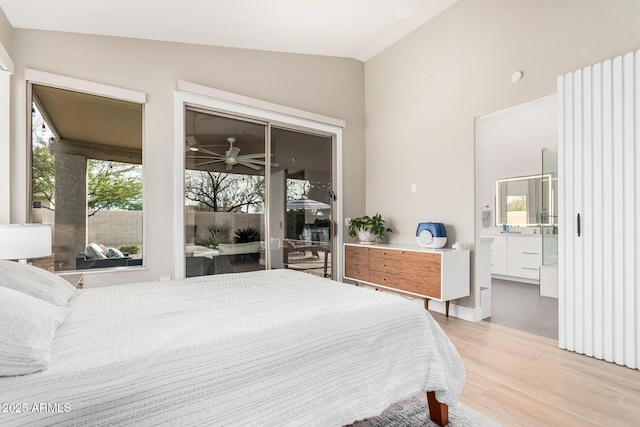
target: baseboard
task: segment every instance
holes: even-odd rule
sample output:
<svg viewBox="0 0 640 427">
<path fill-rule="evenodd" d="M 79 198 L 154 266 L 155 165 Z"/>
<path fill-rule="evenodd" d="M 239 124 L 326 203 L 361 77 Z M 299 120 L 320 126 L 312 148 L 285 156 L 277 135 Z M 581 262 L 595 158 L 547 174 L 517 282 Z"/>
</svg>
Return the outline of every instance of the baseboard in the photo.
<svg viewBox="0 0 640 427">
<path fill-rule="evenodd" d="M 480 307 L 476 308 L 472 308 L 451 303 L 450 302 L 449 312 L 449 316 L 454 317 L 473 322 L 477 322 L 482 320 L 482 311 Z M 446 304 L 443 302 L 431 300 L 429 302 L 429 311 L 432 311 L 444 314 L 446 313 Z"/>
</svg>

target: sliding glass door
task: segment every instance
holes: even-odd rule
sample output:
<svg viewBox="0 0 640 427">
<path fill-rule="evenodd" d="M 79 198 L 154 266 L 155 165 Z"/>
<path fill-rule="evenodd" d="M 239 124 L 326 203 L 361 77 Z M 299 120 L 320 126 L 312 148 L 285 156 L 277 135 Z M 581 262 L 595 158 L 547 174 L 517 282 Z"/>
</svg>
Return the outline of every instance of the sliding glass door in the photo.
<svg viewBox="0 0 640 427">
<path fill-rule="evenodd" d="M 272 124 L 196 108 L 188 107 L 185 113 L 185 212 L 185 272 L 187 277 L 249 271 L 270 268 L 290 268 L 332 278 L 333 226 L 333 202 L 331 186 L 333 178 L 333 139 L 331 135 L 321 135 L 277 126 Z"/>
<path fill-rule="evenodd" d="M 271 268 L 289 268 L 325 277 L 332 277 L 333 228 L 332 171 L 332 137 L 273 126 L 271 130 L 271 150 L 273 154 L 274 162 L 278 164 L 278 168 L 272 168 L 270 182 L 269 228 L 271 237 Z"/>
<path fill-rule="evenodd" d="M 266 264 L 264 253 L 265 223 L 265 176 L 266 124 L 240 119 L 195 109 L 186 109 L 185 164 L 185 264 L 187 277 L 265 269 Z"/>
</svg>

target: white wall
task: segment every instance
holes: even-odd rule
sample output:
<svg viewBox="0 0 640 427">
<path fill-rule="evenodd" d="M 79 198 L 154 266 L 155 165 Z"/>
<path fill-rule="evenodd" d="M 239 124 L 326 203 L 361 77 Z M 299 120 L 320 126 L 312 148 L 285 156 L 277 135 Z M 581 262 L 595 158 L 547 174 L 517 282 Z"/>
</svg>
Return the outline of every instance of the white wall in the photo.
<svg viewBox="0 0 640 427">
<path fill-rule="evenodd" d="M 11 48 L 12 32 L 13 30 L 3 10 L 0 8 L 0 45 L 1 43 L 11 56 Z"/>
<path fill-rule="evenodd" d="M 7 73 L 0 72 L 0 224 L 5 224 L 10 222 L 10 184 L 11 180 L 10 175 L 11 170 L 10 129 L 10 88 L 11 76 Z"/>
<path fill-rule="evenodd" d="M 473 243 L 475 238 L 475 165 L 474 118 L 519 103 L 554 93 L 558 75 L 640 47 L 640 2 L 632 0 L 537 0 L 462 0 L 365 64 L 366 154 L 366 213 L 380 212 L 390 220 L 394 231 L 390 240 L 400 243 L 413 243 L 417 222 L 428 220 L 445 222 L 451 241 Z M 515 70 L 524 70 L 524 79 L 515 85 L 509 78 Z M 459 303 L 472 307 L 478 306 L 473 284 L 472 295 Z M 410 193 L 411 183 L 417 184 L 417 193 Z"/>
<path fill-rule="evenodd" d="M 10 84 L 11 78 L 9 74 L 0 72 L 0 224 L 10 222 L 10 182 L 11 160 L 10 141 L 11 136 L 10 129 Z M 11 39 L 12 29 L 3 11 L 0 8 L 0 57 L 9 60 L 11 51 Z"/>
<path fill-rule="evenodd" d="M 13 127 L 12 216 L 12 221 L 23 221 L 26 215 L 26 111 L 24 67 L 30 68 L 130 89 L 146 93 L 144 140 L 144 168 L 145 254 L 146 270 L 124 273 L 97 273 L 86 279 L 89 286 L 127 281 L 154 280 L 164 276 L 173 276 L 173 252 L 165 249 L 173 246 L 174 200 L 166 194 L 173 194 L 174 99 L 177 81 L 182 80 L 345 120 L 343 153 L 345 164 L 343 193 L 345 214 L 353 216 L 364 209 L 364 159 L 359 155 L 364 149 L 363 63 L 349 59 L 268 52 L 73 34 L 15 29 L 13 35 L 13 50 L 16 72 L 13 83 Z"/>
</svg>

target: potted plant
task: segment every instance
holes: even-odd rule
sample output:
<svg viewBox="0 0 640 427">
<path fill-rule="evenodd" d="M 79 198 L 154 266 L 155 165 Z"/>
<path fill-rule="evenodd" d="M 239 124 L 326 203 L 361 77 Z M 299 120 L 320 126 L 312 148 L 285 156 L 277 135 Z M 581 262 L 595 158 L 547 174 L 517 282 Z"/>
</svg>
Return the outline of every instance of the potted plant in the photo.
<svg viewBox="0 0 640 427">
<path fill-rule="evenodd" d="M 260 241 L 260 233 L 258 229 L 251 227 L 240 229 L 236 230 L 234 240 L 235 243 L 245 243 L 256 242 Z"/>
<path fill-rule="evenodd" d="M 382 241 L 386 233 L 394 232 L 393 230 L 385 226 L 385 221 L 379 213 L 376 213 L 372 218 L 366 215 L 362 217 L 352 218 L 349 224 L 348 233 L 351 237 L 356 237 L 361 244 L 373 244 L 377 241 Z"/>
</svg>

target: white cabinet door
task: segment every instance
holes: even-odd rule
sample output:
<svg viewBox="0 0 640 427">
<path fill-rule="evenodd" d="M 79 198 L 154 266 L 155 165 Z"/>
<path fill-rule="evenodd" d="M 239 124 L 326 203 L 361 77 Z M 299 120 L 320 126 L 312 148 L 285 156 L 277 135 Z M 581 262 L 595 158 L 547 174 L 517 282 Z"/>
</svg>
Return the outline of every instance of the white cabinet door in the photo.
<svg viewBox="0 0 640 427">
<path fill-rule="evenodd" d="M 494 236 L 491 245 L 491 273 L 498 275 L 508 275 L 507 262 L 507 236 Z"/>
</svg>

